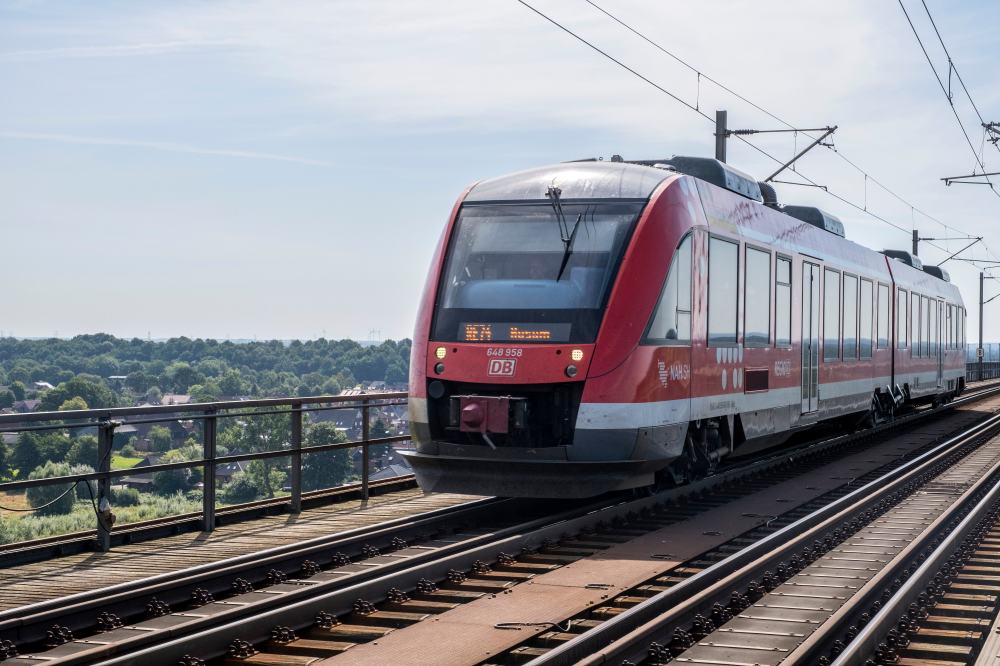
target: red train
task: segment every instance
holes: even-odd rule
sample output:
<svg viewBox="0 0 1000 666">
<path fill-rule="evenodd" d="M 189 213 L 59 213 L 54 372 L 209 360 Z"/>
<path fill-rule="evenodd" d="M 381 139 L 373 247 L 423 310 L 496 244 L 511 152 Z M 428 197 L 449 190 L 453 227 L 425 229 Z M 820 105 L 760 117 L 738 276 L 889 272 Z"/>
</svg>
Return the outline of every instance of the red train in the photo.
<svg viewBox="0 0 1000 666">
<path fill-rule="evenodd" d="M 416 324 L 410 373 L 410 423 L 416 451 L 406 454 L 423 489 L 507 496 L 580 497 L 659 483 L 680 483 L 709 473 L 721 458 L 775 446 L 797 431 L 835 418 L 852 427 L 883 420 L 908 403 L 948 400 L 964 390 L 965 311 L 960 293 L 939 267 L 924 267 L 906 252 L 877 252 L 845 239 L 840 220 L 815 208 L 778 205 L 772 188 L 717 160 L 688 157 L 627 163 L 616 156 L 610 161 L 571 162 L 524 171 L 474 184 L 458 199 L 435 255 Z"/>
</svg>

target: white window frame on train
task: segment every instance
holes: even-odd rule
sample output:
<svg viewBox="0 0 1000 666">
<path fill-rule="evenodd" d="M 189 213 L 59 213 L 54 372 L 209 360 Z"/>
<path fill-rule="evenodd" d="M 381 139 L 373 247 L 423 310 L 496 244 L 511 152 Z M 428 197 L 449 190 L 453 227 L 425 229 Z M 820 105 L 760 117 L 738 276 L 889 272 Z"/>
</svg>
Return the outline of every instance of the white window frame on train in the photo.
<svg viewBox="0 0 1000 666">
<path fill-rule="evenodd" d="M 911 291 L 910 306 L 910 324 L 911 332 L 910 336 L 911 344 L 911 358 L 919 358 L 921 354 L 922 327 L 921 322 L 921 307 L 922 299 L 920 295 Z"/>
<path fill-rule="evenodd" d="M 850 273 L 844 272 L 842 276 L 841 293 L 841 323 L 840 330 L 842 357 L 845 362 L 857 360 L 860 339 L 859 334 L 859 284 L 860 280 L 858 276 Z"/>
<path fill-rule="evenodd" d="M 909 306 L 910 300 L 908 291 L 899 287 L 897 290 L 896 313 L 896 332 L 897 338 L 896 345 L 897 349 L 906 349 L 909 345 L 909 329 L 910 317 Z M 901 299 L 906 302 L 900 303 Z"/>
<path fill-rule="evenodd" d="M 693 290 L 693 233 L 687 233 L 680 241 L 672 256 L 660 295 L 643 338 L 643 344 L 662 346 L 689 346 L 691 342 Z M 671 313 L 667 312 L 671 307 L 677 338 L 671 338 L 654 335 L 654 331 L 669 330 L 664 328 L 665 324 L 669 324 Z M 687 309 L 683 309 L 680 297 L 686 291 L 687 297 Z M 684 262 L 679 259 L 686 251 L 687 271 L 680 265 Z M 687 319 L 686 331 L 680 323 L 683 318 Z M 675 298 L 669 298 L 671 289 Z M 685 281 L 687 289 L 683 290 Z"/>
<path fill-rule="evenodd" d="M 859 282 L 859 292 L 858 303 L 859 307 L 858 326 L 858 350 L 860 359 L 871 359 L 873 355 L 874 337 L 875 282 L 871 279 L 862 277 Z M 865 302 L 867 296 L 867 306 Z"/>
<path fill-rule="evenodd" d="M 771 343 L 771 289 L 773 269 L 772 253 L 766 249 L 746 244 L 744 248 L 744 280 L 743 284 L 744 304 L 743 312 L 744 318 L 744 347 L 751 348 L 768 347 Z M 761 311 L 755 298 L 750 295 L 752 277 L 755 283 L 759 283 L 763 276 L 759 275 L 751 276 L 751 252 L 759 253 L 767 262 L 767 275 L 762 284 L 753 289 L 763 291 L 767 298 L 767 308 L 763 312 L 763 316 L 758 315 Z M 766 330 L 764 339 L 755 336 L 751 339 L 751 334 L 756 332 L 751 330 L 751 317 L 759 317 L 760 321 L 754 323 L 754 329 L 758 323 L 763 323 Z M 754 308 L 746 307 L 750 302 L 754 304 Z"/>
<path fill-rule="evenodd" d="M 741 272 L 740 261 L 740 241 L 720 236 L 710 235 L 708 241 L 708 289 L 707 306 L 706 347 L 729 347 L 738 346 L 740 333 L 739 328 L 740 319 L 739 315 L 740 291 L 739 277 Z M 712 339 L 713 331 L 713 312 L 718 313 L 719 304 L 713 304 L 713 291 L 713 285 L 719 285 L 720 281 L 713 268 L 713 247 L 720 243 L 724 243 L 735 247 L 735 269 L 733 273 L 735 284 L 731 285 L 723 284 L 721 288 L 731 287 L 731 293 L 727 291 L 720 291 L 714 295 L 718 296 L 726 296 L 727 306 L 732 308 L 733 330 L 724 331 L 725 335 L 724 339 Z"/>
<path fill-rule="evenodd" d="M 792 277 L 794 270 L 794 263 L 791 257 L 779 254 L 775 254 L 774 280 L 775 284 L 774 294 L 774 315 L 775 319 L 774 330 L 775 348 L 792 349 Z M 783 263 L 788 265 L 787 283 L 781 281 L 779 267 Z M 787 307 L 787 316 L 783 317 L 779 316 L 779 305 L 782 301 Z"/>
<path fill-rule="evenodd" d="M 876 341 L 876 349 L 889 349 L 891 342 L 890 334 L 891 328 L 891 305 L 889 296 L 890 292 L 890 286 L 884 283 L 878 282 L 876 290 L 876 331 L 875 335 Z"/>
<path fill-rule="evenodd" d="M 841 356 L 841 299 L 840 295 L 841 289 L 841 272 L 832 268 L 824 267 L 823 280 L 823 304 L 822 347 L 824 363 L 840 361 Z M 837 319 L 833 322 L 829 322 L 831 300 Z M 835 287 L 836 293 L 830 294 L 831 287 Z M 833 333 L 833 338 L 827 333 Z M 835 277 L 831 281 L 831 275 Z"/>
</svg>

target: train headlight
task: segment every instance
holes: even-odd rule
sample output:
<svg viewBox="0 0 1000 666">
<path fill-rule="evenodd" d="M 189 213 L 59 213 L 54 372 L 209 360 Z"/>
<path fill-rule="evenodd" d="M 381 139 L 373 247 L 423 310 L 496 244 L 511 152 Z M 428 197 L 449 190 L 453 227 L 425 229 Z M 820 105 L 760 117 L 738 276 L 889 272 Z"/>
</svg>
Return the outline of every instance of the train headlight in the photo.
<svg viewBox="0 0 1000 666">
<path fill-rule="evenodd" d="M 444 372 L 445 368 L 444 364 L 439 362 L 434 366 L 434 370 L 436 374 L 441 374 Z"/>
<path fill-rule="evenodd" d="M 576 376 L 578 371 L 577 366 L 571 364 L 566 367 L 565 372 L 566 375 L 571 378 Z"/>
<path fill-rule="evenodd" d="M 583 350 L 579 349 L 573 349 L 571 352 L 571 356 L 572 360 L 578 362 L 583 359 Z"/>
<path fill-rule="evenodd" d="M 445 347 L 441 346 L 436 348 L 435 353 L 436 358 L 440 360 L 445 358 L 447 351 Z"/>
</svg>

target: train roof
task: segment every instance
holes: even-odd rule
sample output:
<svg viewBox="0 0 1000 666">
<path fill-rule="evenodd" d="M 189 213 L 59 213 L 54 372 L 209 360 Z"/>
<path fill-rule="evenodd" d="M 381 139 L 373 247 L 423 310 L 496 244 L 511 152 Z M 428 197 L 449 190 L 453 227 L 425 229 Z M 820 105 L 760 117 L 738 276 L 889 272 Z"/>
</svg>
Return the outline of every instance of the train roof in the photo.
<svg viewBox="0 0 1000 666">
<path fill-rule="evenodd" d="M 539 167 L 481 181 L 474 185 L 466 197 L 465 202 L 531 200 L 546 200 L 546 191 L 551 186 L 557 186 L 562 189 L 561 199 L 648 199 L 659 184 L 673 174 L 669 171 L 624 162 L 587 161 L 564 163 Z"/>
</svg>

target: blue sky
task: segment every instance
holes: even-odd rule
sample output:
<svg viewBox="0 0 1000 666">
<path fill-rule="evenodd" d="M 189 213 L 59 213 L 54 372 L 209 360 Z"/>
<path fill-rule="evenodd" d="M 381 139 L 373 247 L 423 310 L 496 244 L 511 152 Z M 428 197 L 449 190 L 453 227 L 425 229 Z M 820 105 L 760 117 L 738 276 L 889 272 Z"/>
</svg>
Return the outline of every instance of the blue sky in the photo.
<svg viewBox="0 0 1000 666">
<path fill-rule="evenodd" d="M 374 328 L 384 337 L 408 336 L 433 245 L 456 196 L 473 180 L 559 160 L 618 153 L 630 158 L 712 153 L 712 129 L 703 119 L 613 66 L 512 0 L 481 2 L 59 2 L 24 0 L 0 2 L 0 241 L 6 279 L 0 331 L 26 336 L 106 331 L 120 335 L 257 338 L 364 337 Z M 801 128 L 837 124 L 836 148 L 921 210 L 962 231 L 982 234 L 1000 254 L 999 199 L 982 186 L 942 186 L 939 177 L 971 172 L 974 161 L 897 4 L 854 1 L 663 3 L 605 0 L 602 4 L 715 78 Z M 703 110 L 728 107 L 733 126 L 772 128 L 776 123 L 680 67 L 579 0 L 538 0 L 536 5 Z M 1000 89 L 993 85 L 1000 48 L 993 29 L 1000 19 L 998 3 L 927 0 L 961 72 L 986 119 L 1000 120 Z M 905 228 L 934 237 L 961 235 L 919 215 L 866 179 L 825 148 L 802 160 L 802 173 Z M 812 188 L 780 186 L 782 201 L 819 205 L 843 217 L 850 237 L 873 247 L 909 247 L 908 236 Z M 729 161 L 761 178 L 771 171 L 768 160 L 735 144 Z M 938 66 L 948 69 L 920 4 L 906 1 Z M 789 157 L 797 145 L 789 134 L 754 138 L 774 155 Z M 976 299 L 976 270 L 948 262 L 969 303 Z M 1000 298 L 987 308 L 987 336 L 1000 319 Z M 967 127 L 979 129 L 974 113 L 955 98 Z M 987 167 L 1000 167 L 1000 153 L 986 144 Z M 925 257 L 933 263 L 948 256 L 928 246 Z M 940 243 L 957 251 L 960 241 Z"/>
</svg>

